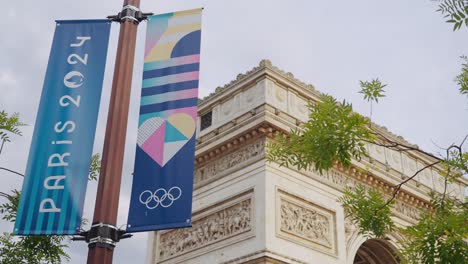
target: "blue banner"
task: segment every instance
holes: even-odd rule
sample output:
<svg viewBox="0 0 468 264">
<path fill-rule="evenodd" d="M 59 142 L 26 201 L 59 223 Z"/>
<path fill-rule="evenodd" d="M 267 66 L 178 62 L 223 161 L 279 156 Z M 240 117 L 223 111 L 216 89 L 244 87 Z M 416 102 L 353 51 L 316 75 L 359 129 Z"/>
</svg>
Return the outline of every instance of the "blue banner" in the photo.
<svg viewBox="0 0 468 264">
<path fill-rule="evenodd" d="M 18 235 L 69 235 L 79 233 L 92 153 L 106 60 L 110 28 L 110 22 L 106 20 L 76 20 L 72 21 L 57 21 L 56 28 L 44 83 L 25 175 L 14 231 Z"/>
<path fill-rule="evenodd" d="M 201 25 L 201 9 L 184 11 L 153 16 L 149 18 L 147 31 L 141 101 L 135 165 L 130 206 L 128 219 L 127 232 L 134 232 L 167 229 L 191 226 L 196 124 L 197 116 L 198 90 L 200 51 Z"/>
</svg>

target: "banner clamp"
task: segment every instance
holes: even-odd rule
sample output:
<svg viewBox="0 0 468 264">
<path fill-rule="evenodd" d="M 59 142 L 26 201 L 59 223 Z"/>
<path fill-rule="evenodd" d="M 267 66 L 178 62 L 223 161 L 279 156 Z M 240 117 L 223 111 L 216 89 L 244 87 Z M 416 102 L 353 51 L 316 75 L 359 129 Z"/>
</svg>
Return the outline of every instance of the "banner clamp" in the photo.
<svg viewBox="0 0 468 264">
<path fill-rule="evenodd" d="M 112 21 L 116 22 L 123 23 L 127 21 L 130 21 L 136 24 L 138 24 L 142 21 L 147 19 L 147 17 L 153 15 L 153 13 L 142 13 L 140 9 L 139 8 L 132 5 L 127 5 L 123 7 L 122 11 L 117 14 L 119 15 L 110 16 L 106 17 Z"/>
<path fill-rule="evenodd" d="M 129 238 L 133 235 L 126 233 L 126 230 L 119 229 L 116 227 L 110 224 L 101 223 L 97 223 L 92 225 L 90 230 L 88 231 L 81 232 L 80 235 L 76 236 L 71 239 L 74 241 L 86 241 L 89 248 L 99 247 L 112 249 L 115 248 L 117 242 L 118 242 L 122 239 Z"/>
</svg>

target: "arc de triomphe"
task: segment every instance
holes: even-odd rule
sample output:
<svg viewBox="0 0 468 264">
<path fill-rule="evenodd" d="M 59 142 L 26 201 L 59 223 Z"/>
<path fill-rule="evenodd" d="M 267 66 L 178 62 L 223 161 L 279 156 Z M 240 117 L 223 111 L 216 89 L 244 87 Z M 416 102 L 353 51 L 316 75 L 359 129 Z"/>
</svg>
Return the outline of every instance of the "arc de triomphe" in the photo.
<svg viewBox="0 0 468 264">
<path fill-rule="evenodd" d="M 368 147 L 371 158 L 353 162 L 352 168 L 343 168 L 338 165 L 327 173 L 322 174 L 285 168 L 265 160 L 266 145 L 273 137 L 276 131 L 286 132 L 308 119 L 307 102 L 318 100 L 320 93 L 311 85 L 307 85 L 298 80 L 290 73 L 286 73 L 264 60 L 256 67 L 247 73 L 238 75 L 236 79 L 202 100 L 199 105 L 198 130 L 192 228 L 154 232 L 149 234 L 147 263 L 196 263 L 200 264 L 233 263 L 276 263 L 358 264 L 399 263 L 395 253 L 398 249 L 398 240 L 403 239 L 397 234 L 393 234 L 382 240 L 366 239 L 358 234 L 350 222 L 345 219 L 343 209 L 337 201 L 344 187 L 359 184 L 388 191 L 390 186 L 413 174 L 425 165 L 432 162 L 431 158 L 415 153 L 403 153 L 373 146 Z M 435 170 L 428 169 L 419 174 L 415 180 L 404 186 L 398 196 L 393 216 L 398 225 L 414 224 L 420 210 L 429 207 L 429 191 L 443 192 L 444 180 Z M 462 178 L 461 182 L 449 184 L 449 194 L 462 198 L 467 181 Z M 384 128 L 378 128 L 385 136 L 409 145 L 404 139 L 391 133 Z"/>
</svg>

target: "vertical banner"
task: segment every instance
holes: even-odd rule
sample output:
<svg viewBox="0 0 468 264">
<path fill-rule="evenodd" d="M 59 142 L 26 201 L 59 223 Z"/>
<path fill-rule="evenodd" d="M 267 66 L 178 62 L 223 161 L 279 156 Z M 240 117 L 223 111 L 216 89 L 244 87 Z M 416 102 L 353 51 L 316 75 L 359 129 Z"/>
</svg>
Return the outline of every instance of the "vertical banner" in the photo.
<svg viewBox="0 0 468 264">
<path fill-rule="evenodd" d="M 135 164 L 127 232 L 134 232 L 165 229 L 191 226 L 191 220 L 196 126 L 198 95 L 201 25 L 201 9 L 192 10 L 153 16 L 148 21 L 140 111 Z"/>
<path fill-rule="evenodd" d="M 14 231 L 18 235 L 69 235 L 79 233 L 95 133 L 104 73 L 110 28 L 109 20 L 75 20 L 73 21 L 57 21 L 56 27 L 34 131 Z"/>
</svg>

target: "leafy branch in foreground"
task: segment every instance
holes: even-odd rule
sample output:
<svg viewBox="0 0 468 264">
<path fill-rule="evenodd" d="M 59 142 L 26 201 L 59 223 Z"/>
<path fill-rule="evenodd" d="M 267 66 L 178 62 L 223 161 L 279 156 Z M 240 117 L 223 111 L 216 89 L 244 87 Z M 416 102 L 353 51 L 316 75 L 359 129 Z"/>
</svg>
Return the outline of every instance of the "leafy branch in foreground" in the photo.
<svg viewBox="0 0 468 264">
<path fill-rule="evenodd" d="M 350 166 L 352 158 L 360 160 L 362 156 L 366 156 L 365 141 L 373 141 L 375 137 L 368 128 L 370 121 L 359 114 L 352 111 L 352 105 L 344 101 L 339 103 L 335 98 L 326 95 L 321 98 L 322 102 L 309 105 L 309 121 L 299 129 L 292 130 L 290 135 L 279 135 L 276 142 L 269 144 L 269 151 L 267 156 L 267 160 L 276 162 L 285 167 L 293 166 L 299 169 L 306 169 L 313 168 L 321 173 L 331 168 L 336 160 L 347 166 Z"/>
<path fill-rule="evenodd" d="M 35 236 L 13 237 L 13 234 L 4 232 L 6 233 L 0 234 L 0 263 L 61 263 L 63 259 L 70 260 L 69 256 L 65 251 L 68 246 L 64 242 L 67 237 L 61 236 Z M 14 189 L 10 195 L 1 195 L 6 198 L 8 201 L 0 205 L 0 211 L 3 220 L 14 222 L 16 218 L 16 213 L 20 197 L 20 192 Z"/>
<path fill-rule="evenodd" d="M 461 57 L 464 61 L 464 63 L 462 63 L 462 70 L 460 74 L 456 76 L 455 80 L 457 84 L 459 87 L 459 92 L 462 94 L 468 95 L 468 57 L 466 56 L 461 56 Z"/>
<path fill-rule="evenodd" d="M 400 242 L 403 249 L 400 254 L 405 263 L 468 263 L 467 241 L 468 235 L 466 230 L 468 215 L 467 205 L 449 196 L 448 184 L 468 174 L 468 153 L 464 152 L 464 143 L 468 141 L 468 134 L 458 146 L 454 144 L 449 147 L 445 158 L 438 157 L 417 147 L 391 138 L 385 135 L 367 119 L 353 112 L 351 104 L 345 102 L 341 103 L 329 96 L 323 96 L 321 102 L 309 105 L 310 113 L 308 121 L 299 128 L 292 130 L 290 135 L 280 134 L 275 142 L 269 144 L 267 159 L 271 162 L 277 162 L 280 166 L 295 167 L 299 169 L 314 169 L 322 173 L 333 167 L 336 162 L 350 168 L 353 159 L 358 160 L 367 155 L 365 145 L 372 144 L 402 153 L 417 153 L 431 160 L 413 174 L 400 182 L 390 186 L 389 199 L 378 190 L 362 186 L 345 189 L 343 195 L 339 200 L 342 204 L 346 214 L 357 227 L 360 234 L 366 237 L 384 238 L 390 231 L 397 231 L 406 237 L 405 241 Z M 443 192 L 431 199 L 432 207 L 421 213 L 418 224 L 409 227 L 397 228 L 391 218 L 392 208 L 403 185 L 415 179 L 418 174 L 431 167 L 445 178 Z M 370 82 L 360 82 L 364 99 L 377 102 L 383 95 L 385 85 L 376 79 Z M 462 94 L 467 94 L 465 76 L 467 66 L 463 65 L 463 70 L 456 80 Z"/>
<path fill-rule="evenodd" d="M 437 12 L 441 12 L 440 13 L 445 16 L 443 17 L 448 19 L 446 22 L 453 24 L 453 31 L 460 29 L 464 23 L 467 28 L 468 26 L 468 0 L 435 0 L 439 2 Z"/>
<path fill-rule="evenodd" d="M 429 264 L 442 263 L 467 263 L 468 257 L 468 244 L 467 240 L 468 234 L 468 227 L 467 223 L 468 215 L 468 210 L 466 210 L 466 204 L 462 204 L 450 199 L 445 199 L 440 196 L 434 194 L 432 198 L 432 210 L 427 212 L 423 212 L 417 224 L 409 227 L 400 229 L 401 233 L 406 237 L 406 241 L 402 245 L 402 249 L 401 253 L 402 259 L 402 263 L 425 263 Z"/>
<path fill-rule="evenodd" d="M 377 78 L 378 79 L 374 79 L 371 81 L 360 81 L 360 84 L 361 90 L 358 92 L 363 94 L 364 95 L 364 99 L 368 101 L 373 101 L 378 102 L 379 97 L 380 98 L 385 97 L 384 91 L 385 92 L 384 88 L 388 85 L 382 84 L 380 80 Z"/>
<path fill-rule="evenodd" d="M 363 185 L 359 185 L 354 188 L 346 188 L 343 195 L 339 200 L 344 208 L 347 217 L 350 217 L 351 221 L 358 227 L 359 233 L 369 238 L 373 237 L 382 238 L 394 229 L 394 224 L 390 217 L 392 207 L 394 203 L 394 200 L 388 203 L 379 191 L 372 189 L 367 190 Z"/>
<path fill-rule="evenodd" d="M 89 170 L 88 180 L 92 181 L 97 180 L 98 177 L 100 172 L 101 164 L 100 154 L 98 153 L 94 153 L 96 154 L 93 154 Z"/>
<path fill-rule="evenodd" d="M 8 113 L 4 111 L 0 111 L 0 140 L 4 142 L 10 142 L 9 133 L 16 135 L 21 135 L 21 131 L 20 131 L 19 127 L 26 125 L 19 121 L 19 114 L 17 113 L 13 113 L 12 115 L 8 115 Z"/>
</svg>

